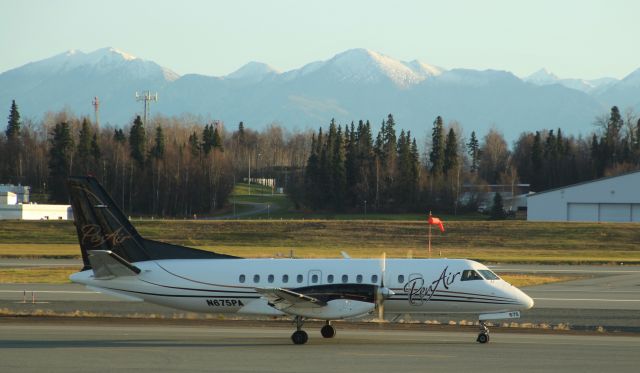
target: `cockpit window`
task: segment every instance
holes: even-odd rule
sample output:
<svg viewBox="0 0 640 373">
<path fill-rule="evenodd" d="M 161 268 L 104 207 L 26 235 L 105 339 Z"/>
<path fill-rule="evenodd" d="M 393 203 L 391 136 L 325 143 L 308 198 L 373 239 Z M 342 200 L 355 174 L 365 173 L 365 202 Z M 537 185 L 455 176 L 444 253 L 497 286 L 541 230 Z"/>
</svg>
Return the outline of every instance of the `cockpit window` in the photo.
<svg viewBox="0 0 640 373">
<path fill-rule="evenodd" d="M 497 280 L 501 279 L 494 273 L 490 270 L 487 269 L 483 270 L 478 270 L 485 279 L 490 280 Z"/>
<path fill-rule="evenodd" d="M 483 280 L 483 276 L 482 278 L 475 270 L 465 270 L 462 272 L 461 281 L 481 280 Z"/>
</svg>

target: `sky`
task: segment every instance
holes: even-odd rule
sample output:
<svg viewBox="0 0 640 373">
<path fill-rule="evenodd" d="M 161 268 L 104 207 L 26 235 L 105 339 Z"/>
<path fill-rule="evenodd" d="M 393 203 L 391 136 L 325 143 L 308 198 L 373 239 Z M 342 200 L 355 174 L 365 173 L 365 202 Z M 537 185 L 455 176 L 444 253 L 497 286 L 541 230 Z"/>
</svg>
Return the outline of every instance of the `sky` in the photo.
<svg viewBox="0 0 640 373">
<path fill-rule="evenodd" d="M 638 47 L 640 0 L 468 0 L 405 0 L 387 1 L 369 0 L 227 0 L 153 0 L 0 0 L 0 72 L 73 49 L 89 52 L 105 47 L 113 47 L 142 58 L 154 61 L 180 74 L 191 73 L 219 76 L 229 74 L 251 60 L 264 62 L 281 71 L 298 68 L 309 62 L 328 59 L 336 54 L 352 48 L 367 48 L 401 60 L 417 60 L 446 68 L 497 69 L 524 76 L 544 67 L 561 77 L 591 79 L 603 77 L 622 78 L 640 66 L 640 51 Z"/>
</svg>

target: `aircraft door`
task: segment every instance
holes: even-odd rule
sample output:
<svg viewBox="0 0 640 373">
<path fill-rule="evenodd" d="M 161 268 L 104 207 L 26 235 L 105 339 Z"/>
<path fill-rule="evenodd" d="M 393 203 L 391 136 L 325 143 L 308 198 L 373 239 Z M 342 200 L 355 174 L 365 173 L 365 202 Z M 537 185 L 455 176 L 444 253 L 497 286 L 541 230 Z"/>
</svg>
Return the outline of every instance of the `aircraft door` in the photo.
<svg viewBox="0 0 640 373">
<path fill-rule="evenodd" d="M 322 284 L 322 272 L 319 270 L 310 270 L 308 273 L 308 284 L 309 286 L 318 285 Z"/>
</svg>

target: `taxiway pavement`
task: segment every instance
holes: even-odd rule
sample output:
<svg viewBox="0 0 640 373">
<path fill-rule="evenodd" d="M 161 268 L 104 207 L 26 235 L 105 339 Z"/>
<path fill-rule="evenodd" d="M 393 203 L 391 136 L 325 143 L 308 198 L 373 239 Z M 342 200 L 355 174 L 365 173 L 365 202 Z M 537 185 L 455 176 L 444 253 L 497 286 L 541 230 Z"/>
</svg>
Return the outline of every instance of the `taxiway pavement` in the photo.
<svg viewBox="0 0 640 373">
<path fill-rule="evenodd" d="M 492 333 L 490 343 L 482 345 L 475 342 L 476 333 L 468 332 L 390 330 L 375 328 L 339 330 L 335 339 L 322 339 L 317 328 L 308 328 L 310 339 L 307 345 L 292 345 L 290 340 L 291 328 L 268 326 L 224 326 L 134 325 L 115 322 L 64 323 L 8 321 L 0 321 L 0 372 L 110 372 L 117 371 L 162 372 L 184 371 L 247 372 L 420 372 L 458 371 L 533 372 L 545 371 L 568 372 L 601 371 L 637 372 L 640 337 L 546 334 Z"/>
</svg>

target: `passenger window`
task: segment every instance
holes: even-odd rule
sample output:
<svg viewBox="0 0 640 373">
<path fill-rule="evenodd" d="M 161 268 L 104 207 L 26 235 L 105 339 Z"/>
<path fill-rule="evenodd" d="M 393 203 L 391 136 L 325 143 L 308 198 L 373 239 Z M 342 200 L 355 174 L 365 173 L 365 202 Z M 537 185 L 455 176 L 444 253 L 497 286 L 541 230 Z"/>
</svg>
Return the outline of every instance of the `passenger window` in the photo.
<svg viewBox="0 0 640 373">
<path fill-rule="evenodd" d="M 479 270 L 480 273 L 485 279 L 490 280 L 498 280 L 500 279 L 499 276 L 498 276 L 490 270 Z"/>
<path fill-rule="evenodd" d="M 318 281 L 318 276 L 317 274 L 313 274 L 311 279 L 312 283 L 317 283 Z"/>
<path fill-rule="evenodd" d="M 376 284 L 378 281 L 378 276 L 376 275 L 372 275 L 371 278 L 371 283 Z"/>
<path fill-rule="evenodd" d="M 462 272 L 461 281 L 463 281 L 482 280 L 483 278 L 474 270 L 465 270 Z"/>
<path fill-rule="evenodd" d="M 356 281 L 358 283 L 362 283 L 363 277 L 363 276 L 359 274 L 358 276 L 357 274 Z"/>
<path fill-rule="evenodd" d="M 246 279 L 245 275 L 243 274 L 242 273 L 239 277 L 239 281 L 240 283 L 244 283 Z"/>
<path fill-rule="evenodd" d="M 403 284 L 405 280 L 405 279 L 404 275 L 398 275 L 398 283 Z"/>
<path fill-rule="evenodd" d="M 342 283 L 347 283 L 348 281 L 348 275 L 344 274 L 346 275 L 342 275 Z"/>
<path fill-rule="evenodd" d="M 302 283 L 303 281 L 303 275 L 299 274 L 298 276 L 297 274 L 297 281 L 298 283 Z"/>
<path fill-rule="evenodd" d="M 285 273 L 282 277 L 282 282 L 284 283 L 288 283 L 289 276 L 286 274 Z"/>
<path fill-rule="evenodd" d="M 333 283 L 334 279 L 334 275 L 330 274 L 329 276 L 328 274 L 327 281 L 329 283 Z"/>
<path fill-rule="evenodd" d="M 268 277 L 268 281 L 269 283 L 273 283 L 274 281 L 274 275 L 270 274 Z"/>
<path fill-rule="evenodd" d="M 258 274 L 254 275 L 253 280 L 254 283 L 258 283 L 260 280 L 260 275 L 256 275 Z"/>
</svg>

